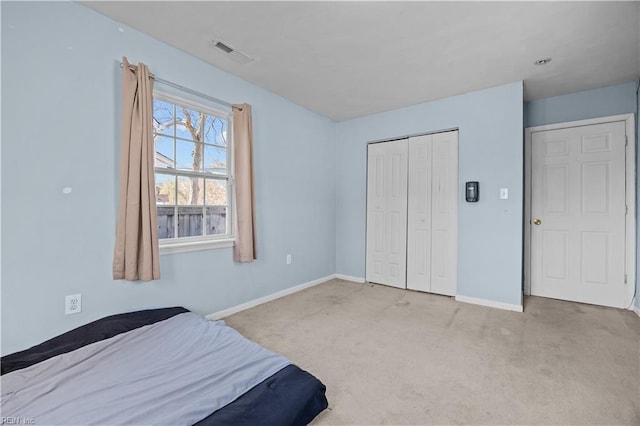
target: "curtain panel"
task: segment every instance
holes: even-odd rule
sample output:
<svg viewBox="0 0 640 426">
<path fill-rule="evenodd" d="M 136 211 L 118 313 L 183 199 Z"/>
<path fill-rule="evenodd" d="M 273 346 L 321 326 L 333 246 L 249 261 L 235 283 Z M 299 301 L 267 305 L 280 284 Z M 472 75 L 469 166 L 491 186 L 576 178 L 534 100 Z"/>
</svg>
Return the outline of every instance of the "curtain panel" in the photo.
<svg viewBox="0 0 640 426">
<path fill-rule="evenodd" d="M 253 163 L 253 139 L 251 105 L 245 104 L 233 105 L 233 135 L 235 178 L 235 200 L 236 208 L 234 260 L 238 262 L 252 262 L 257 258 L 256 251 L 255 228 L 255 210 Z"/>
<path fill-rule="evenodd" d="M 141 63 L 136 67 L 130 65 L 126 58 L 123 58 L 122 89 L 122 110 L 120 164 L 119 202 L 113 265 L 113 279 L 138 280 L 148 281 L 160 279 L 159 250 L 157 231 L 157 219 L 154 174 L 154 147 L 152 121 L 153 117 L 153 81 L 148 67 Z"/>
</svg>

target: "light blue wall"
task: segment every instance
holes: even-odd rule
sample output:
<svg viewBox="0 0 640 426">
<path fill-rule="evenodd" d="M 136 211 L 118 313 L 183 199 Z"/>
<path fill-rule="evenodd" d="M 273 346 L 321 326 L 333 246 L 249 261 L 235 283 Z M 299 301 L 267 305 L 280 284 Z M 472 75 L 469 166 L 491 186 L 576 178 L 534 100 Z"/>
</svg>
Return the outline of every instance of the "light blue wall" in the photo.
<svg viewBox="0 0 640 426">
<path fill-rule="evenodd" d="M 522 285 L 523 146 L 523 90 L 521 82 L 511 84 L 339 123 L 337 127 L 338 141 L 338 166 L 336 266 L 337 273 L 364 278 L 365 268 L 366 170 L 366 144 L 370 141 L 459 127 L 458 259 L 458 295 L 517 305 L 521 305 Z M 480 183 L 480 200 L 477 204 L 464 202 L 463 182 L 477 179 Z M 499 200 L 500 187 L 509 187 L 509 200 Z"/>
<path fill-rule="evenodd" d="M 2 15 L 2 354 L 19 350 L 101 316 L 147 307 L 180 305 L 207 314 L 335 273 L 335 142 L 335 126 L 333 122 L 77 4 L 69 2 L 1 2 Z M 231 248 L 161 256 L 161 280 L 149 283 L 130 283 L 110 279 L 116 215 L 120 105 L 120 57 L 125 56 L 134 62 L 144 62 L 160 77 L 231 102 L 247 102 L 253 105 L 255 141 L 255 171 L 259 260 L 251 264 L 234 264 Z M 82 293 L 82 314 L 64 316 L 64 295 Z M 286 253 L 293 254 L 293 265 L 285 265 Z M 62 195 L 62 187 L 73 187 L 72 194 Z"/>
<path fill-rule="evenodd" d="M 635 113 L 636 130 L 638 129 L 637 112 L 640 106 L 636 93 L 637 82 L 630 82 L 611 86 L 554 97 L 531 101 L 525 104 L 525 127 L 529 127 L 594 118 L 624 114 Z M 636 295 L 640 294 L 640 280 L 637 273 L 636 282 Z M 640 160 L 640 154 L 637 143 L 638 137 L 636 131 L 636 152 L 638 156 L 636 166 Z M 640 232 L 637 237 L 636 247 L 640 247 Z M 640 297 L 636 297 L 636 306 L 640 307 Z M 636 223 L 638 216 L 638 211 L 636 207 Z M 636 198 L 636 203 L 639 197 L 637 191 Z"/>
<path fill-rule="evenodd" d="M 635 92 L 635 82 L 628 83 L 611 86 L 559 96 L 532 101 L 525 103 L 525 127 L 531 127 L 541 125 L 573 121 L 608 116 L 635 112 L 636 103 Z"/>
</svg>

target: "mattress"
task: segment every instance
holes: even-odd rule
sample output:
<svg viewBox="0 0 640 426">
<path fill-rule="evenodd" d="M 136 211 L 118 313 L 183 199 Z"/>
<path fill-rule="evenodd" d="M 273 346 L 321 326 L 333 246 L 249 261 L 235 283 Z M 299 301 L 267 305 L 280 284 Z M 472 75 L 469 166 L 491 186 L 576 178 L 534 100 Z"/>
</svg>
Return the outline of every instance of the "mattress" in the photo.
<svg viewBox="0 0 640 426">
<path fill-rule="evenodd" d="M 132 336 L 152 334 L 150 330 L 159 332 L 159 327 L 175 326 L 184 320 L 193 322 L 208 333 L 210 329 L 226 333 L 242 344 L 241 351 L 255 353 L 266 352 L 258 358 L 250 359 L 248 365 L 261 371 L 260 381 L 248 382 L 244 376 L 248 374 L 243 364 L 232 365 L 240 355 L 233 354 L 220 365 L 216 365 L 217 360 L 225 360 L 213 351 L 204 353 L 203 371 L 194 378 L 199 386 L 206 385 L 205 392 L 196 392 L 182 383 L 182 392 L 192 396 L 179 400 L 180 395 L 170 391 L 165 392 L 154 387 L 139 395 L 148 397 L 154 390 L 159 401 L 171 394 L 170 402 L 179 410 L 195 404 L 193 395 L 230 389 L 241 394 L 230 397 L 220 409 L 213 404 L 198 405 L 197 417 L 186 417 L 179 423 L 204 425 L 221 424 L 239 424 L 300 425 L 309 423 L 315 416 L 327 407 L 325 387 L 318 379 L 279 356 L 240 336 L 234 337 L 235 331 L 226 326 L 203 320 L 183 308 L 175 307 L 134 312 L 107 317 L 83 326 L 24 351 L 2 357 L 2 374 L 8 383 L 19 381 L 30 374 L 38 379 L 42 378 L 44 385 L 54 389 L 58 386 L 45 382 L 47 374 L 54 366 L 79 364 L 73 358 L 100 359 L 99 367 L 104 368 L 112 359 L 108 357 L 108 351 L 118 353 L 116 344 L 125 339 L 129 349 L 138 349 Z M 166 408 L 161 404 L 154 408 L 150 404 L 158 401 L 142 399 L 139 405 L 129 403 L 122 408 L 132 410 L 132 415 L 137 415 L 138 423 L 144 423 L 146 416 L 141 413 L 158 411 Z M 169 357 L 170 363 L 165 362 L 158 376 L 170 375 L 172 370 L 184 367 Z M 89 388 L 98 386 L 79 375 L 76 380 Z M 229 340 L 218 338 L 211 341 L 218 346 L 229 346 Z M 135 383 L 123 385 L 120 391 L 131 391 Z M 37 384 L 30 387 L 41 392 L 43 400 L 51 395 L 42 392 Z M 103 407 L 98 404 L 95 414 L 104 415 Z M 26 381 L 22 392 L 27 393 L 29 387 Z M 95 394 L 103 389 L 93 389 L 88 395 Z M 178 334 L 189 334 L 185 330 L 178 328 Z M 211 340 L 209 334 L 196 337 Z M 95 373 L 94 368 L 84 368 L 90 373 Z M 181 340 L 176 345 L 190 344 Z M 212 377 L 205 381 L 207 373 L 211 373 Z M 255 365 L 261 362 L 266 364 L 262 367 Z M 160 358 L 163 353 L 149 359 Z M 105 389 L 113 385 L 105 383 Z M 87 403 L 92 404 L 89 395 Z M 215 355 L 216 361 L 210 362 Z M 160 423 L 156 420 L 150 423 Z"/>
</svg>

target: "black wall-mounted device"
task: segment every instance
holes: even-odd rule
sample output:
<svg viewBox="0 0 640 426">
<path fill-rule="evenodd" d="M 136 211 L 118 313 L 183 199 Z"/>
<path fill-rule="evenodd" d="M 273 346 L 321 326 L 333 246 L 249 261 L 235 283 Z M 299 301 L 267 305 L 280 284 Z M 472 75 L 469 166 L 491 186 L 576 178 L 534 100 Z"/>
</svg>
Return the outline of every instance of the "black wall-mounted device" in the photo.
<svg viewBox="0 0 640 426">
<path fill-rule="evenodd" d="M 479 183 L 476 181 L 470 181 L 465 183 L 465 191 L 466 201 L 469 202 L 478 202 L 479 198 Z"/>
</svg>

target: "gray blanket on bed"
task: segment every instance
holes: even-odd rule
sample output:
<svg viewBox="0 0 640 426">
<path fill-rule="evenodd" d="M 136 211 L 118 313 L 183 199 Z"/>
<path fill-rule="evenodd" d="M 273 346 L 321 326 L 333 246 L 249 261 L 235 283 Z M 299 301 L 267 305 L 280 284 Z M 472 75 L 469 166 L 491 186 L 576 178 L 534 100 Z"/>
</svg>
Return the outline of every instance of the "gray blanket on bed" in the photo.
<svg viewBox="0 0 640 426">
<path fill-rule="evenodd" d="M 27 368 L 1 376 L 1 408 L 3 418 L 19 417 L 38 425 L 162 425 L 191 425 L 233 401 L 256 385 L 288 365 L 288 360 L 243 337 L 221 321 L 210 321 L 194 313 L 183 313 L 166 320 L 130 331 L 58 356 Z"/>
</svg>

